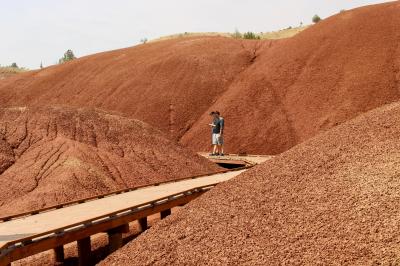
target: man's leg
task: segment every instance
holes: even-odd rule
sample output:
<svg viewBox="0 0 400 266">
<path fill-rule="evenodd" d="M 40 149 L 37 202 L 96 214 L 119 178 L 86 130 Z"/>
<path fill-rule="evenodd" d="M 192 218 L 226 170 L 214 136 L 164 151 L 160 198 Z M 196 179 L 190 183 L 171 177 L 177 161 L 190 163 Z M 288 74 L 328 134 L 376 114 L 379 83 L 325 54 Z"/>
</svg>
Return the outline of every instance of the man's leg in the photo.
<svg viewBox="0 0 400 266">
<path fill-rule="evenodd" d="M 213 155 L 214 153 L 214 138 L 212 133 L 211 136 L 211 151 L 210 155 Z"/>
<path fill-rule="evenodd" d="M 215 155 L 217 151 L 217 144 L 218 144 L 215 134 L 212 134 L 212 140 L 211 138 L 212 144 L 213 149 L 212 147 L 212 154 L 210 155 Z"/>
<path fill-rule="evenodd" d="M 213 150 L 213 154 L 217 154 L 217 151 L 218 145 L 214 145 Z"/>
<path fill-rule="evenodd" d="M 219 153 L 220 155 L 224 155 L 224 151 L 223 144 L 222 144 L 220 145 L 219 146 Z"/>
<path fill-rule="evenodd" d="M 221 134 L 218 139 L 218 149 L 219 155 L 224 155 L 224 150 L 223 146 L 224 144 L 223 135 Z"/>
</svg>

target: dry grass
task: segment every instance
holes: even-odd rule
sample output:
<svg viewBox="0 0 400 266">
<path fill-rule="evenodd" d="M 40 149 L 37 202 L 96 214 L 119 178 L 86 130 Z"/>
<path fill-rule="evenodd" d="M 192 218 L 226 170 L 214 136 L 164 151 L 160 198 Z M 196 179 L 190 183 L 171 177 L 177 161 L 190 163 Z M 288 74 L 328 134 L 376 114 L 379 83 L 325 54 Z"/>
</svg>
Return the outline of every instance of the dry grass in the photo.
<svg viewBox="0 0 400 266">
<path fill-rule="evenodd" d="M 196 33 L 192 32 L 187 32 L 183 33 L 164 36 L 153 40 L 148 41 L 151 42 L 155 42 L 172 39 L 188 37 L 203 36 L 216 36 L 231 37 L 231 34 L 229 33 L 210 32 L 200 32 Z"/>
<path fill-rule="evenodd" d="M 258 35 L 263 39 L 280 39 L 293 37 L 295 35 L 309 27 L 310 26 L 301 26 L 303 27 L 299 27 L 287 29 L 271 32 L 261 33 L 256 34 Z M 150 42 L 154 42 L 172 39 L 189 37 L 202 36 L 213 36 L 232 37 L 232 33 L 214 32 L 200 32 L 196 33 L 190 32 L 187 32 L 183 33 L 165 36 L 150 41 Z"/>
<path fill-rule="evenodd" d="M 300 32 L 308 28 L 310 26 L 301 26 L 303 27 L 299 27 L 293 28 L 280 30 L 278 31 L 262 33 L 260 35 L 262 39 L 278 39 L 289 38 L 294 36 Z"/>
<path fill-rule="evenodd" d="M 27 69 L 23 68 L 5 67 L 0 67 L 0 79 L 3 79 L 10 76 L 27 71 Z"/>
</svg>

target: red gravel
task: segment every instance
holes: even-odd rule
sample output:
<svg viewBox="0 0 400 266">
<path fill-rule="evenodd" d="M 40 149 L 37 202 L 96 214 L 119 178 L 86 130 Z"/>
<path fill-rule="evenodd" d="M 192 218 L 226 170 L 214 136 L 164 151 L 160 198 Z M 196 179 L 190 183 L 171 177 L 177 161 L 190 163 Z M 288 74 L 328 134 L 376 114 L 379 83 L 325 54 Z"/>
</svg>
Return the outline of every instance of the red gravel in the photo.
<svg viewBox="0 0 400 266">
<path fill-rule="evenodd" d="M 226 140 L 228 152 L 244 151 L 259 154 L 275 154 L 286 150 L 318 133 L 354 117 L 363 112 L 400 99 L 399 84 L 400 2 L 396 2 L 346 11 L 323 21 L 292 38 L 281 41 L 248 41 L 217 37 L 183 38 L 147 44 L 86 57 L 67 64 L 27 73 L 0 81 L 0 106 L 19 106 L 53 104 L 65 104 L 79 106 L 93 106 L 108 110 L 118 111 L 126 115 L 146 122 L 166 132 L 172 131 L 173 136 L 181 138 L 181 142 L 196 151 L 203 151 L 209 148 L 209 110 L 221 110 L 226 119 Z"/>
<path fill-rule="evenodd" d="M 0 216 L 21 212 L 113 191 L 124 188 L 154 183 L 171 179 L 212 172 L 219 169 L 215 165 L 169 140 L 164 134 L 142 122 L 126 118 L 119 115 L 91 109 L 76 109 L 64 107 L 54 107 L 52 108 L 16 108 L 0 109 L 0 182 L 2 186 L 0 193 Z"/>
<path fill-rule="evenodd" d="M 301 144 L 265 163 L 217 187 L 191 203 L 176 214 L 162 221 L 133 241 L 106 259 L 101 265 L 308 265 L 396 265 L 400 258 L 400 103 L 395 103 L 372 111 Z"/>
</svg>

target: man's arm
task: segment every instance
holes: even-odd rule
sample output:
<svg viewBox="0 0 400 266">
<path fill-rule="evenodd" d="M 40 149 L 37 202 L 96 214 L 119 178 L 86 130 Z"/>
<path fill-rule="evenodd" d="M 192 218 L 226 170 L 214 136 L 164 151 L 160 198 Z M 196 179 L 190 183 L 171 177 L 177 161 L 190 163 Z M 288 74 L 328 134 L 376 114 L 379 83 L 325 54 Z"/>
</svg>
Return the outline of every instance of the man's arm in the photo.
<svg viewBox="0 0 400 266">
<path fill-rule="evenodd" d="M 224 119 L 220 119 L 219 124 L 220 122 L 220 134 L 223 135 L 224 127 Z"/>
</svg>

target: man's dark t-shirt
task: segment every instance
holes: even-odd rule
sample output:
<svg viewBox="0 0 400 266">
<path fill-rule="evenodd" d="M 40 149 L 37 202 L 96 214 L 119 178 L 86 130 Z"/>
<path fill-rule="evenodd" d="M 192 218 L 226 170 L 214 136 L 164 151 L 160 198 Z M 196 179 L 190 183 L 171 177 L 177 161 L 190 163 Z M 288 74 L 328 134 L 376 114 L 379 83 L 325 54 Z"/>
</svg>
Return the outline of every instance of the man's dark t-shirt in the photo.
<svg viewBox="0 0 400 266">
<path fill-rule="evenodd" d="M 221 131 L 221 127 L 223 131 L 224 127 L 224 119 L 221 117 L 219 118 L 214 119 L 213 124 L 216 126 L 212 128 L 212 133 L 215 134 L 219 134 Z"/>
</svg>

